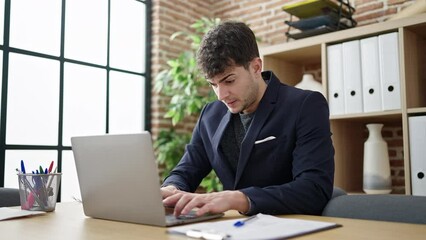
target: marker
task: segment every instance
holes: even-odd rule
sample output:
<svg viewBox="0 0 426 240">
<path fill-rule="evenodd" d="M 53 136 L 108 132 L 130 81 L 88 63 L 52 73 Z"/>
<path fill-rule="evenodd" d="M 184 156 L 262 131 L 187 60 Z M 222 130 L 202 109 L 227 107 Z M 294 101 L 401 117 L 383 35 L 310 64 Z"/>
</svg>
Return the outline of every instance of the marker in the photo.
<svg viewBox="0 0 426 240">
<path fill-rule="evenodd" d="M 21 171 L 24 175 L 26 173 L 24 163 L 22 159 L 21 161 Z"/>
<path fill-rule="evenodd" d="M 48 171 L 48 173 L 51 173 L 53 168 L 54 161 L 53 160 L 50 164 Z"/>
<path fill-rule="evenodd" d="M 254 215 L 250 217 L 243 220 L 238 221 L 234 223 L 235 228 L 236 227 L 240 227 L 246 225 L 244 224 L 256 218 L 256 215 Z"/>
</svg>

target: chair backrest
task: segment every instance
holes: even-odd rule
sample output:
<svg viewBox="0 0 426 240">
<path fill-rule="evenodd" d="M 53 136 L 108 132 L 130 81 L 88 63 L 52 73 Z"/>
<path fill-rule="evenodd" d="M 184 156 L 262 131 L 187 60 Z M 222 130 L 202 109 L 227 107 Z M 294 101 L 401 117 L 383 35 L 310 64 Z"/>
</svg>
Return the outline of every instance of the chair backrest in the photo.
<svg viewBox="0 0 426 240">
<path fill-rule="evenodd" d="M 426 197 L 422 196 L 400 195 L 382 194 L 384 195 L 369 195 L 366 194 L 362 195 L 344 195 L 331 199 L 324 209 L 322 215 L 325 216 L 362 219 L 411 223 L 426 224 Z"/>
<path fill-rule="evenodd" d="M 343 195 L 347 195 L 347 193 L 342 189 L 338 187 L 334 186 L 333 189 L 332 195 L 331 199 L 332 199 L 339 196 Z"/>
<path fill-rule="evenodd" d="M 19 189 L 7 188 L 0 188 L 0 207 L 6 207 L 15 206 L 19 206 L 20 204 L 20 202 Z"/>
</svg>

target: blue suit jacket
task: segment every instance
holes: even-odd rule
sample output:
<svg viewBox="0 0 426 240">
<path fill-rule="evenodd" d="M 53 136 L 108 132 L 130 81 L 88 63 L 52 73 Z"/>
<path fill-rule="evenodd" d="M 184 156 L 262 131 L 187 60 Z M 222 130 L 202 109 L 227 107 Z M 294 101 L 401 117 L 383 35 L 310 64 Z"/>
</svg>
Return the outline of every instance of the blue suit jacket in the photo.
<svg viewBox="0 0 426 240">
<path fill-rule="evenodd" d="M 180 162 L 166 179 L 163 185 L 173 184 L 182 190 L 192 192 L 196 190 L 201 180 L 213 169 L 221 181 L 225 190 L 239 190 L 246 194 L 251 201 L 251 209 L 249 214 L 263 213 L 270 214 L 288 214 L 292 213 L 309 214 L 320 214 L 331 196 L 333 187 L 334 165 L 334 151 L 331 138 L 328 105 L 321 93 L 298 89 L 281 83 L 272 72 L 262 72 L 263 78 L 269 81 L 266 91 L 255 113 L 254 117 L 243 141 L 236 174 L 231 169 L 222 152 L 219 144 L 227 125 L 230 121 L 231 114 L 222 102 L 216 101 L 206 105 L 201 114 L 194 130 L 191 142 L 187 145 L 185 153 Z M 275 138 L 268 141 L 259 141 L 269 137 Z"/>
</svg>

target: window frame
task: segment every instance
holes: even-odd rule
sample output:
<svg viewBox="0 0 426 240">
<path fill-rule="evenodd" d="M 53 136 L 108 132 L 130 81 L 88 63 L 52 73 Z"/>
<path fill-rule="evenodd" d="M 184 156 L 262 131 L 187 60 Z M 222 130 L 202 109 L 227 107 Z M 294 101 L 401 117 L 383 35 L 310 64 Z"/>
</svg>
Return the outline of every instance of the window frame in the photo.
<svg viewBox="0 0 426 240">
<path fill-rule="evenodd" d="M 66 0 L 62 0 L 61 15 L 60 57 L 22 49 L 10 47 L 9 41 L 10 35 L 10 24 L 11 0 L 5 0 L 4 13 L 4 38 L 3 45 L 0 44 L 0 48 L 3 52 L 3 63 L 1 97 L 0 141 L 0 187 L 4 187 L 5 177 L 5 156 L 7 150 L 56 150 L 58 154 L 57 163 L 58 171 L 62 173 L 62 152 L 68 150 L 72 150 L 70 146 L 63 146 L 63 141 L 64 85 L 64 66 L 66 62 L 92 67 L 104 69 L 107 71 L 106 82 L 106 126 L 105 133 L 109 133 L 109 95 L 110 91 L 109 87 L 110 75 L 111 70 L 123 73 L 134 74 L 142 77 L 145 81 L 144 90 L 145 99 L 143 99 L 145 107 L 144 118 L 144 129 L 150 131 L 151 127 L 151 114 L 150 112 L 151 100 L 151 10 L 152 6 L 150 0 L 133 0 L 145 5 L 145 20 L 146 24 L 145 33 L 145 72 L 139 73 L 117 68 L 110 67 L 110 30 L 111 8 L 111 0 L 108 0 L 108 9 L 107 62 L 105 66 L 77 60 L 65 58 L 64 54 L 65 50 L 65 26 Z M 6 144 L 6 128 L 8 92 L 9 56 L 10 53 L 16 53 L 59 61 L 60 68 L 59 87 L 59 111 L 58 140 L 57 145 L 28 145 Z"/>
</svg>

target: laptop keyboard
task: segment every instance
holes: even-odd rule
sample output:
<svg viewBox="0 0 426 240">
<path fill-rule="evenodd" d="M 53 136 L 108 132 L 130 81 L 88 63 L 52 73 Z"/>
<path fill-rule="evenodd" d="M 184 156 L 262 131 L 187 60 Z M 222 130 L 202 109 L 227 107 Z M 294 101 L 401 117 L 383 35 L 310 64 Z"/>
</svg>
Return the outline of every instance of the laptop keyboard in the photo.
<svg viewBox="0 0 426 240">
<path fill-rule="evenodd" d="M 191 213 L 183 215 L 178 216 L 177 219 L 190 219 L 197 218 L 197 215 L 196 217 L 195 212 L 191 212 Z"/>
<path fill-rule="evenodd" d="M 201 216 L 197 216 L 195 210 L 190 211 L 188 214 L 181 215 L 177 217 L 173 215 L 173 208 L 170 208 L 166 207 L 166 221 L 168 225 L 175 225 L 187 223 L 198 222 L 198 221 L 211 219 L 223 216 L 223 214 L 208 214 Z"/>
<path fill-rule="evenodd" d="M 197 218 L 196 213 L 195 215 L 195 211 L 191 211 L 191 212 L 187 214 L 183 214 L 176 217 L 175 215 L 171 214 L 167 214 L 166 217 L 167 221 L 170 221 L 167 219 L 174 220 L 184 220 Z"/>
<path fill-rule="evenodd" d="M 166 214 L 166 222 L 169 224 L 176 224 L 186 222 L 188 220 L 195 219 L 198 217 L 194 214 L 191 214 L 181 215 L 177 217 L 172 214 L 168 214 L 167 216 Z"/>
</svg>

